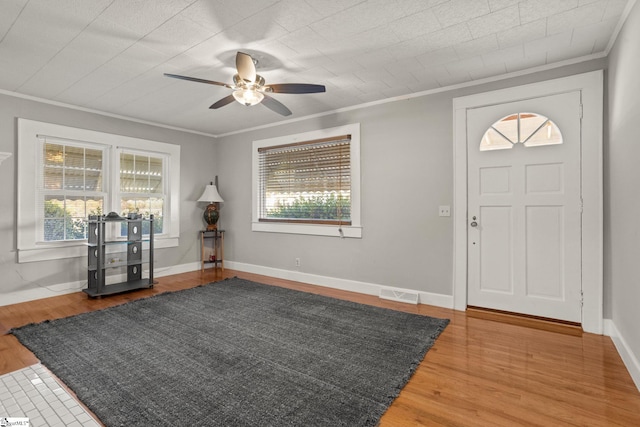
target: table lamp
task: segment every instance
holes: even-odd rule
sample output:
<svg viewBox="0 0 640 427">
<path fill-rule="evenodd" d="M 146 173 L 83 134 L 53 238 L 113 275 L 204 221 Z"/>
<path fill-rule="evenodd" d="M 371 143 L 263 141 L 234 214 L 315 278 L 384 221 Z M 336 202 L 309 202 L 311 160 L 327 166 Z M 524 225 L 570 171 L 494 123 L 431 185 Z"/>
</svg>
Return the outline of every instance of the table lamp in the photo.
<svg viewBox="0 0 640 427">
<path fill-rule="evenodd" d="M 202 195 L 198 200 L 198 202 L 207 202 L 209 203 L 205 209 L 203 217 L 207 224 L 207 231 L 213 231 L 217 230 L 217 222 L 219 218 L 218 203 L 224 201 L 218 192 L 217 187 L 217 176 L 215 185 L 212 181 L 208 186 L 207 184 Z"/>
</svg>

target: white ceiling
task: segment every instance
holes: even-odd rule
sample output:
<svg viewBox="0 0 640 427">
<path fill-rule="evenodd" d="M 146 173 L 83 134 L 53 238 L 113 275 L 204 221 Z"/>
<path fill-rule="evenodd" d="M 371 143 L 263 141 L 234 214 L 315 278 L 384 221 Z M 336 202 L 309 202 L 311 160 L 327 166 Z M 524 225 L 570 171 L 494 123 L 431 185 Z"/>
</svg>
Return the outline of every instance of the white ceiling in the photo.
<svg viewBox="0 0 640 427">
<path fill-rule="evenodd" d="M 110 0 L 0 0 L 0 90 L 126 117 L 214 135 L 219 135 L 344 108 L 500 76 L 537 67 L 606 55 L 623 19 L 627 0 Z M 258 72 L 270 83 L 324 83 L 328 92 L 317 94 L 277 94 L 273 96 L 294 111 L 287 119 L 260 105 L 248 108 L 235 102 L 217 111 L 207 107 L 230 93 L 228 88 L 166 78 L 162 73 L 173 73 L 230 83 L 235 72 L 235 54 L 239 49 L 259 59 Z"/>
</svg>

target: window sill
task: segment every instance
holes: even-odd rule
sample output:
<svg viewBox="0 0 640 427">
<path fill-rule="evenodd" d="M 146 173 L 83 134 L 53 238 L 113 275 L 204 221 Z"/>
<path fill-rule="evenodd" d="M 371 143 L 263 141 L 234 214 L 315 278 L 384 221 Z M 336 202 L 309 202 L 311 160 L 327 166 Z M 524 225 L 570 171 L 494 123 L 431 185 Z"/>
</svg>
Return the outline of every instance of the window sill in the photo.
<svg viewBox="0 0 640 427">
<path fill-rule="evenodd" d="M 70 243 L 66 242 L 62 243 L 41 244 L 37 247 L 26 249 L 18 249 L 18 263 L 41 262 L 39 261 L 56 260 L 70 258 L 87 257 L 87 248 L 86 241 L 81 242 L 77 242 Z M 154 249 L 176 247 L 179 245 L 179 238 L 158 238 L 154 239 Z M 147 248 L 148 242 L 143 246 L 143 250 Z"/>
<path fill-rule="evenodd" d="M 362 227 L 358 226 L 345 226 L 339 227 L 335 225 L 302 224 L 280 223 L 256 222 L 252 222 L 252 231 L 261 232 L 268 232 L 294 234 L 325 236 L 334 237 L 357 238 L 362 238 Z M 340 232 L 340 227 L 342 230 L 342 236 Z"/>
</svg>

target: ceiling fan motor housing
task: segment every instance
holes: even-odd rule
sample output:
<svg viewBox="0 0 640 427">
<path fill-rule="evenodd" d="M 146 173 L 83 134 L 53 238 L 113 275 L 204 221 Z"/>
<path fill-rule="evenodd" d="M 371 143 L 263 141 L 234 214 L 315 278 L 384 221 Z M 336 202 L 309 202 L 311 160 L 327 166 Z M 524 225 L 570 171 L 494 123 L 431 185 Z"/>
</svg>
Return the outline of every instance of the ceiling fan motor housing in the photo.
<svg viewBox="0 0 640 427">
<path fill-rule="evenodd" d="M 229 104 L 235 100 L 247 107 L 261 103 L 273 111 L 287 117 L 293 113 L 281 102 L 266 94 L 279 93 L 300 94 L 325 92 L 326 88 L 322 85 L 299 83 L 286 83 L 265 85 L 265 79 L 256 73 L 256 67 L 257 61 L 247 54 L 242 52 L 237 52 L 236 59 L 237 74 L 233 76 L 233 85 L 210 80 L 173 74 L 165 73 L 168 77 L 226 87 L 233 90 L 232 94 L 225 97 L 212 104 L 209 108 L 214 109 L 220 108 Z"/>
</svg>

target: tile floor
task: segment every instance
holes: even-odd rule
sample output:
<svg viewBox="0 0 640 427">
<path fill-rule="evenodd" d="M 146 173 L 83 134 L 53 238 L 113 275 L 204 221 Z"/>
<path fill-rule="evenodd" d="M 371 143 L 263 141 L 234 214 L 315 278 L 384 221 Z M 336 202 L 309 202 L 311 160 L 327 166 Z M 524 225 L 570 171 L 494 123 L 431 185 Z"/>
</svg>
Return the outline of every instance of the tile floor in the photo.
<svg viewBox="0 0 640 427">
<path fill-rule="evenodd" d="M 47 369 L 40 364 L 36 364 L 26 368 L 0 376 L 0 421 L 4 418 L 29 418 L 29 427 L 39 427 L 43 426 L 56 427 L 99 427 L 100 425 L 65 388 L 60 385 Z"/>
</svg>

